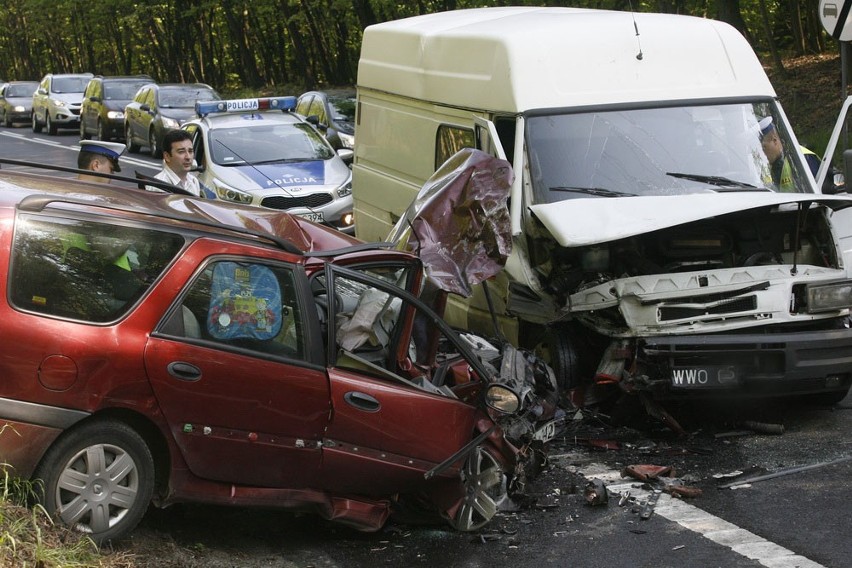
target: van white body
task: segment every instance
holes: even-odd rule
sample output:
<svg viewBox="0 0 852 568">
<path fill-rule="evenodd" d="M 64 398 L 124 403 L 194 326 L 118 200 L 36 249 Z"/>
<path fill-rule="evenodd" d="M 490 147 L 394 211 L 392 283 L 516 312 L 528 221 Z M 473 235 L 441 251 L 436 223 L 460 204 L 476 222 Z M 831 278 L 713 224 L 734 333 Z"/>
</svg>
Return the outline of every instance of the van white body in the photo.
<svg viewBox="0 0 852 568">
<path fill-rule="evenodd" d="M 848 229 L 838 229 L 834 211 L 850 205 L 847 197 L 820 195 L 767 75 L 749 45 L 735 29 L 718 21 L 682 16 L 560 8 L 515 7 L 460 10 L 383 23 L 365 29 L 358 75 L 358 101 L 353 186 L 357 236 L 367 240 L 383 240 L 430 175 L 459 148 L 473 145 L 507 159 L 516 173 L 509 200 L 514 249 L 503 274 L 490 284 L 504 335 L 517 344 L 538 347 L 549 359 L 566 389 L 590 380 L 619 382 L 664 393 L 687 389 L 774 394 L 814 393 L 845 394 L 852 382 L 852 331 L 845 325 L 852 296 L 842 258 L 850 250 Z M 468 302 L 453 323 L 482 332 L 492 327 L 481 292 Z M 762 143 L 778 133 L 785 155 L 774 170 Z M 798 361 L 817 344 L 834 350 L 833 355 L 805 364 Z M 765 336 L 771 334 L 780 351 L 760 354 Z"/>
</svg>

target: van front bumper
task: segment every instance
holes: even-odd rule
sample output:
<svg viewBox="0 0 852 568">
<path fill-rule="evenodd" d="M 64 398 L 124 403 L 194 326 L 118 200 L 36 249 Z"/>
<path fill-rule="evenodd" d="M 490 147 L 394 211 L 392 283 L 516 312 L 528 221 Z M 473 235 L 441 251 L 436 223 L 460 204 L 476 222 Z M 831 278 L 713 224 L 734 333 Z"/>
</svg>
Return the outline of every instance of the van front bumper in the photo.
<svg viewBox="0 0 852 568">
<path fill-rule="evenodd" d="M 641 371 L 633 377 L 643 377 L 634 384 L 667 396 L 735 393 L 739 395 L 764 397 L 812 394 L 848 391 L 852 382 L 852 328 L 778 333 L 715 334 L 711 335 L 655 337 L 639 340 L 637 358 Z"/>
</svg>

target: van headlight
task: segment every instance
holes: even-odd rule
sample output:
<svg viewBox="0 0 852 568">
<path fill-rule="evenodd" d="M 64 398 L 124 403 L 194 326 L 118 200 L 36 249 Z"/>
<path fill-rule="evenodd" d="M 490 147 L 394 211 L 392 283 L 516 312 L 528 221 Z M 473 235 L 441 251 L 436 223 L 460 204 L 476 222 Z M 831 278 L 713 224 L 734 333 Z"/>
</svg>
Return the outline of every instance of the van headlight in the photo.
<svg viewBox="0 0 852 568">
<path fill-rule="evenodd" d="M 249 194 L 235 189 L 221 183 L 214 179 L 213 184 L 218 198 L 227 201 L 244 204 L 250 204 L 252 201 L 252 196 Z"/>
<path fill-rule="evenodd" d="M 809 284 L 806 286 L 807 304 L 807 313 L 814 313 L 839 310 L 852 307 L 852 281 L 843 281 L 826 284 Z"/>
<path fill-rule="evenodd" d="M 344 148 L 353 149 L 354 147 L 354 135 L 348 134 L 338 131 L 338 136 L 341 144 Z"/>
</svg>

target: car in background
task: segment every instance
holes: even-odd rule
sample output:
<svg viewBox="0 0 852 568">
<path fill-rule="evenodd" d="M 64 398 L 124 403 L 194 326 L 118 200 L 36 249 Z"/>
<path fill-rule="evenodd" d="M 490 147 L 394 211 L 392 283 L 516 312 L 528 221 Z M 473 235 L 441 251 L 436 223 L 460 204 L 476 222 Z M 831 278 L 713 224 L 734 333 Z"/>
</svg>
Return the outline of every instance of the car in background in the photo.
<svg viewBox="0 0 852 568">
<path fill-rule="evenodd" d="M 147 146 L 151 155 L 156 158 L 161 157 L 163 136 L 169 131 L 178 129 L 188 120 L 195 117 L 195 103 L 201 101 L 221 100 L 219 94 L 209 85 L 198 83 L 179 83 L 157 84 L 151 83 L 141 87 L 132 100 L 125 108 L 125 139 L 129 151 L 138 152 L 142 146 Z"/>
<path fill-rule="evenodd" d="M 311 91 L 302 94 L 298 99 L 295 112 L 309 118 L 312 123 L 315 119 L 317 126 L 324 134 L 334 148 L 339 149 L 343 148 L 354 149 L 356 96 L 354 91 Z"/>
<path fill-rule="evenodd" d="M 49 135 L 55 135 L 59 128 L 78 128 L 83 95 L 87 84 L 93 75 L 89 73 L 56 74 L 50 73 L 43 77 L 32 97 L 32 109 L 31 116 L 32 132 L 39 133 L 45 127 Z"/>
<path fill-rule="evenodd" d="M 37 81 L 14 81 L 4 84 L 0 90 L 0 120 L 4 126 L 11 127 L 14 123 L 27 122 L 31 121 L 32 101 L 33 95 L 39 84 Z"/>
<path fill-rule="evenodd" d="M 90 139 L 94 134 L 99 140 L 124 139 L 124 108 L 142 86 L 155 82 L 149 75 L 123 76 L 103 76 L 97 75 L 90 80 L 86 87 L 83 97 L 80 118 L 80 140 Z"/>
<path fill-rule="evenodd" d="M 498 349 L 486 340 L 456 333 L 418 296 L 426 278 L 422 261 L 410 253 L 369 244 L 285 212 L 4 169 L 0 170 L 0 265 L 3 283 L 0 358 L 4 361 L 0 397 L 2 474 L 36 481 L 30 486 L 49 515 L 101 545 L 128 535 L 150 508 L 185 502 L 238 506 L 277 507 L 316 514 L 366 531 L 379 531 L 393 511 L 421 509 L 461 531 L 475 531 L 487 524 L 534 473 L 540 445 L 553 437 L 552 419 L 542 419 L 543 390 L 555 394 L 552 374 L 509 346 Z"/>
<path fill-rule="evenodd" d="M 296 97 L 255 98 L 197 103 L 198 117 L 184 124 L 183 129 L 192 134 L 199 181 L 222 200 L 285 210 L 348 233 L 353 233 L 351 170 L 341 155 L 351 158 L 351 150 L 336 151 L 318 131 L 302 117 L 294 113 Z"/>
</svg>

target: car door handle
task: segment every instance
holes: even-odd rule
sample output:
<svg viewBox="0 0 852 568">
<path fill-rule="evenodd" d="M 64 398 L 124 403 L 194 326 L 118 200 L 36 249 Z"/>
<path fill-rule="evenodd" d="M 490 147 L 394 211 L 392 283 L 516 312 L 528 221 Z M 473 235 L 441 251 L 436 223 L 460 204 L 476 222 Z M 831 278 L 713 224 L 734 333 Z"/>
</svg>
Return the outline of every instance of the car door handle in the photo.
<svg viewBox="0 0 852 568">
<path fill-rule="evenodd" d="M 375 398 L 367 394 L 355 391 L 350 391 L 345 394 L 343 398 L 350 405 L 360 410 L 363 410 L 369 412 L 378 412 L 381 406 L 379 401 Z"/>
<path fill-rule="evenodd" d="M 167 368 L 170 375 L 180 380 L 193 382 L 200 380 L 202 374 L 200 369 L 194 365 L 180 361 L 170 362 Z"/>
</svg>

